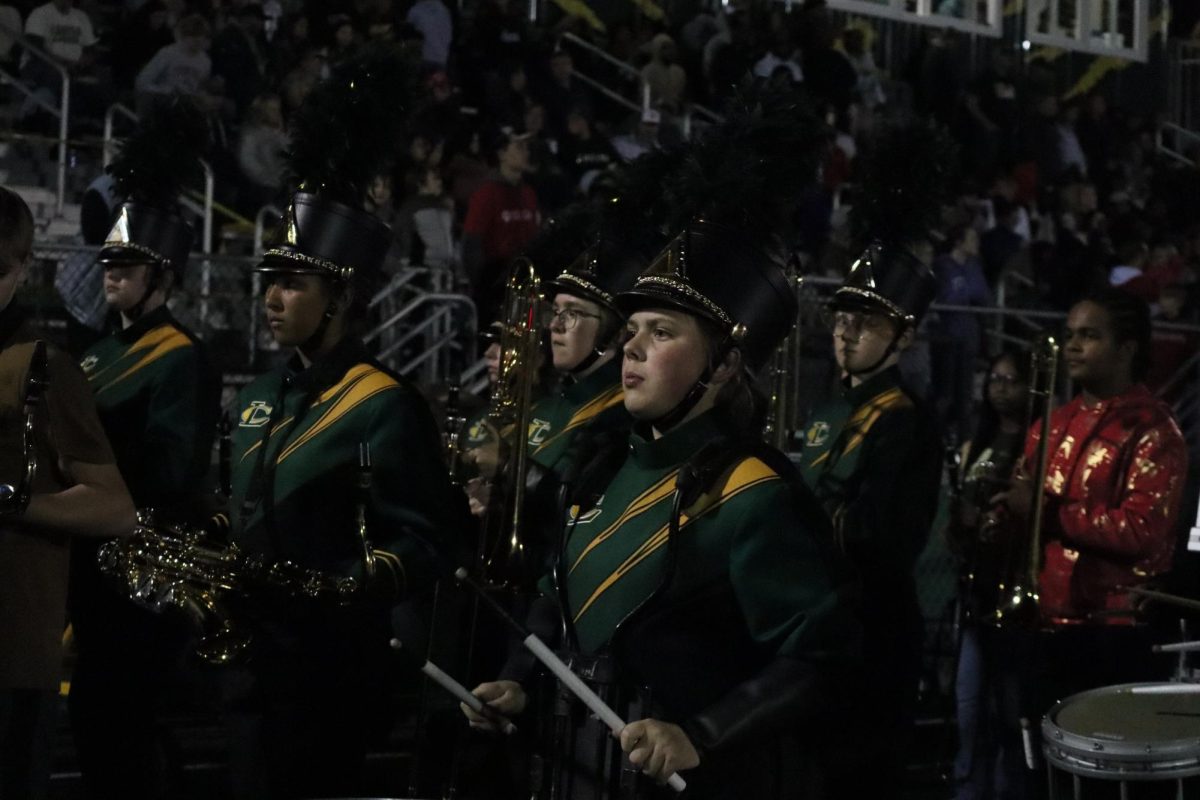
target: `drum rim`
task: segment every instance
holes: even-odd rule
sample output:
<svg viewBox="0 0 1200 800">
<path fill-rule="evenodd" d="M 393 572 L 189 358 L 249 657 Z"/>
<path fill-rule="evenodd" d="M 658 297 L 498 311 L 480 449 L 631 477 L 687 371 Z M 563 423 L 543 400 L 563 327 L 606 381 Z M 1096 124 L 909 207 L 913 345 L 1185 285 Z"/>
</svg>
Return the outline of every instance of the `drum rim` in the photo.
<svg viewBox="0 0 1200 800">
<path fill-rule="evenodd" d="M 1122 780 L 1154 780 L 1200 776 L 1200 735 L 1152 743 L 1136 739 L 1120 741 L 1104 740 L 1070 731 L 1058 725 L 1056 719 L 1059 712 L 1069 704 L 1085 698 L 1111 694 L 1137 687 L 1170 686 L 1169 682 L 1141 682 L 1106 686 L 1080 692 L 1056 702 L 1042 718 L 1043 753 L 1049 762 L 1068 772 L 1089 777 L 1110 778 L 1118 777 Z"/>
</svg>

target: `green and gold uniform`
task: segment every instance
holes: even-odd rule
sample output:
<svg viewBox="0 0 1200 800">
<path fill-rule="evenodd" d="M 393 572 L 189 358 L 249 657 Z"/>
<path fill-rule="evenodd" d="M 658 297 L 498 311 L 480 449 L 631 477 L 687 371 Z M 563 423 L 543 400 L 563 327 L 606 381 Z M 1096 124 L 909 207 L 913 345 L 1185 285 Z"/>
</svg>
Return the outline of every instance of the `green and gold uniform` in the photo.
<svg viewBox="0 0 1200 800">
<path fill-rule="evenodd" d="M 349 336 L 306 369 L 296 356 L 285 367 L 262 376 L 238 393 L 232 448 L 232 539 L 241 549 L 270 563 L 284 560 L 331 575 L 351 575 L 362 581 L 362 544 L 356 521 L 360 443 L 370 446 L 371 478 L 365 513 L 379 571 L 370 595 L 345 606 L 266 592 L 251 598 L 248 607 L 254 638 L 247 668 L 231 681 L 230 707 L 235 739 L 264 749 L 258 753 L 235 751 L 231 767 L 240 792 L 265 797 L 344 793 L 357 782 L 369 734 L 386 714 L 386 665 L 392 603 L 432 585 L 435 572 L 423 540 L 433 540 L 449 528 L 452 511 L 464 502 L 450 488 L 435 421 L 419 393 L 370 358 L 361 344 Z M 311 758 L 303 770 L 291 768 L 287 761 Z"/>
<path fill-rule="evenodd" d="M 565 383 L 560 390 L 536 402 L 531 410 L 527 442 L 531 459 L 540 466 L 558 473 L 561 469 L 571 444 L 579 433 L 594 425 L 607 429 L 631 426 L 632 419 L 623 405 L 624 394 L 620 383 L 621 359 L 620 354 L 578 381 Z"/>
<path fill-rule="evenodd" d="M 720 410 L 708 412 L 656 439 L 635 428 L 616 473 L 594 491 L 585 484 L 580 489 L 594 499 L 570 507 L 563 550 L 552 582 L 574 651 L 611 663 L 618 691 L 613 702 L 629 700 L 629 687 L 641 687 L 641 707 L 629 718 L 649 717 L 679 724 L 702 751 L 701 766 L 688 774 L 691 795 L 698 797 L 791 797 L 800 792 L 805 768 L 800 757 L 799 724 L 815 695 L 772 720 L 770 705 L 782 696 L 811 689 L 856 646 L 856 630 L 821 538 L 827 523 L 776 470 L 755 455 L 733 456 L 695 502 L 682 509 L 678 530 L 672 533 L 670 523 L 680 469 L 705 446 L 729 435 Z M 579 758 L 561 788 L 566 797 L 583 796 L 594 780 L 608 781 L 607 766 L 588 756 Z M 730 719 L 755 719 L 726 739 Z"/>
<path fill-rule="evenodd" d="M 155 613 L 136 605 L 101 574 L 95 557 L 101 541 L 87 538 L 73 545 L 69 611 L 78 649 L 69 704 L 84 784 L 93 796 L 153 797 L 162 793 L 166 776 L 152 765 L 162 763 L 160 708 L 172 683 L 179 681 L 189 633 L 183 618 Z M 117 466 L 138 509 L 154 508 L 157 519 L 197 520 L 219 412 L 220 382 L 209 366 L 201 343 L 163 305 L 91 346 L 80 363 L 93 392 L 99 416 L 115 453 Z"/>
<path fill-rule="evenodd" d="M 934 418 L 902 385 L 898 367 L 890 367 L 855 387 L 845 387 L 838 397 L 811 412 L 806 429 L 800 467 L 802 475 L 833 521 L 835 539 L 857 572 L 861 587 L 866 672 L 859 697 L 858 722 L 864 726 L 863 739 L 850 745 L 861 755 L 869 750 L 902 755 L 894 743 L 911 715 L 919 677 L 923 625 L 912 568 L 925 544 L 936 512 L 941 473 L 942 450 Z M 881 765 L 878 775 L 898 776 L 898 763 L 885 768 Z M 869 738 L 877 739 L 874 749 L 866 744 Z"/>
</svg>

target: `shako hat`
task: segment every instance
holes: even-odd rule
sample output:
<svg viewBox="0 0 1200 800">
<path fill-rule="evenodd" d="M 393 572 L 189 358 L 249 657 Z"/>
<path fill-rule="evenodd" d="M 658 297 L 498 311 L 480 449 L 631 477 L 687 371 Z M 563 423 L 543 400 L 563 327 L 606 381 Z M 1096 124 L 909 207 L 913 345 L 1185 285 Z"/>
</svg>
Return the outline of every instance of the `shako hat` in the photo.
<svg viewBox="0 0 1200 800">
<path fill-rule="evenodd" d="M 392 241 L 392 233 L 386 225 L 370 213 L 312 193 L 298 192 L 291 197 L 275 241 L 253 270 L 265 273 L 289 272 L 323 275 L 335 280 L 348 282 L 379 273 Z"/>
<path fill-rule="evenodd" d="M 796 293 L 780 266 L 748 232 L 698 218 L 672 240 L 630 290 L 617 295 L 616 304 L 627 315 L 644 308 L 663 307 L 676 309 L 707 320 L 717 326 L 741 352 L 745 365 L 752 370 L 760 368 L 794 325 L 798 312 Z"/>
<path fill-rule="evenodd" d="M 155 262 L 173 270 L 180 271 L 186 266 L 195 236 L 193 227 L 175 211 L 136 202 L 124 202 L 117 208 L 113 222 L 97 258 L 98 264 L 115 266 Z"/>
<path fill-rule="evenodd" d="M 867 248 L 852 265 L 842 285 L 836 290 L 829 307 L 835 310 L 848 310 L 881 311 L 903 325 L 915 326 L 921 319 L 936 296 L 936 279 L 931 269 L 907 248 L 897 245 L 889 246 L 875 242 Z"/>
</svg>

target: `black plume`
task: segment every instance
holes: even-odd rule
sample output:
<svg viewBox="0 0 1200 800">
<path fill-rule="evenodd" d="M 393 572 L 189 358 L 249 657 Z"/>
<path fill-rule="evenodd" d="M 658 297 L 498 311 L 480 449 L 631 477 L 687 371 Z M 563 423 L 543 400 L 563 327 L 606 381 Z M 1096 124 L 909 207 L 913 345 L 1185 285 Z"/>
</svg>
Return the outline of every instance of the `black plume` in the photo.
<svg viewBox="0 0 1200 800">
<path fill-rule="evenodd" d="M 873 138 L 870 148 L 860 157 L 856 167 L 856 178 L 861 188 L 850 212 L 852 235 L 863 244 L 876 240 L 885 246 L 905 247 L 925 239 L 940 222 L 942 208 L 950 199 L 951 191 L 958 172 L 958 147 L 944 128 L 934 123 L 919 122 L 885 128 Z"/>
<path fill-rule="evenodd" d="M 412 71 L 402 51 L 394 45 L 372 45 L 336 66 L 331 77 L 314 88 L 297 111 L 291 125 L 291 144 L 288 155 L 291 176 L 299 189 L 320 194 L 357 208 L 366 195 L 373 178 L 391 166 L 404 132 L 404 124 L 412 104 Z"/>
<path fill-rule="evenodd" d="M 545 220 L 537 236 L 525 247 L 524 255 L 530 259 L 541 279 L 553 279 L 572 263 L 581 253 L 595 241 L 598 222 L 597 209 L 593 204 L 578 201 Z"/>
<path fill-rule="evenodd" d="M 819 167 L 830 141 L 830 131 L 801 94 L 791 91 L 765 90 L 742 96 L 725 121 L 698 135 L 667 193 L 672 203 L 667 226 L 677 231 L 698 216 L 768 238 L 787 227 L 800 196 L 816 182 Z"/>
<path fill-rule="evenodd" d="M 108 168 L 108 172 L 114 179 L 119 196 L 164 209 L 174 209 L 181 191 L 185 186 L 198 187 L 204 178 L 200 160 L 208 144 L 208 128 L 203 114 L 191 99 L 180 95 L 174 95 L 156 101 L 141 119 L 137 131 L 123 142 L 120 150 Z"/>
</svg>

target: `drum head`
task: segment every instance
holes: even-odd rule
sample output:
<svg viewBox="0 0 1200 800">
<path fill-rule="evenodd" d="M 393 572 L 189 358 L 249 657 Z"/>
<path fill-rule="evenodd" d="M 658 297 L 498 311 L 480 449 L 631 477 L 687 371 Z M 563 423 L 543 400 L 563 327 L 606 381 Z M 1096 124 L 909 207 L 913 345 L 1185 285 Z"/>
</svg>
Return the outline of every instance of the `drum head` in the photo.
<svg viewBox="0 0 1200 800">
<path fill-rule="evenodd" d="M 1186 777 L 1200 774 L 1200 684 L 1126 684 L 1083 692 L 1059 702 L 1048 713 L 1042 723 L 1044 753 L 1051 763 L 1073 774 L 1126 780 Z"/>
</svg>

